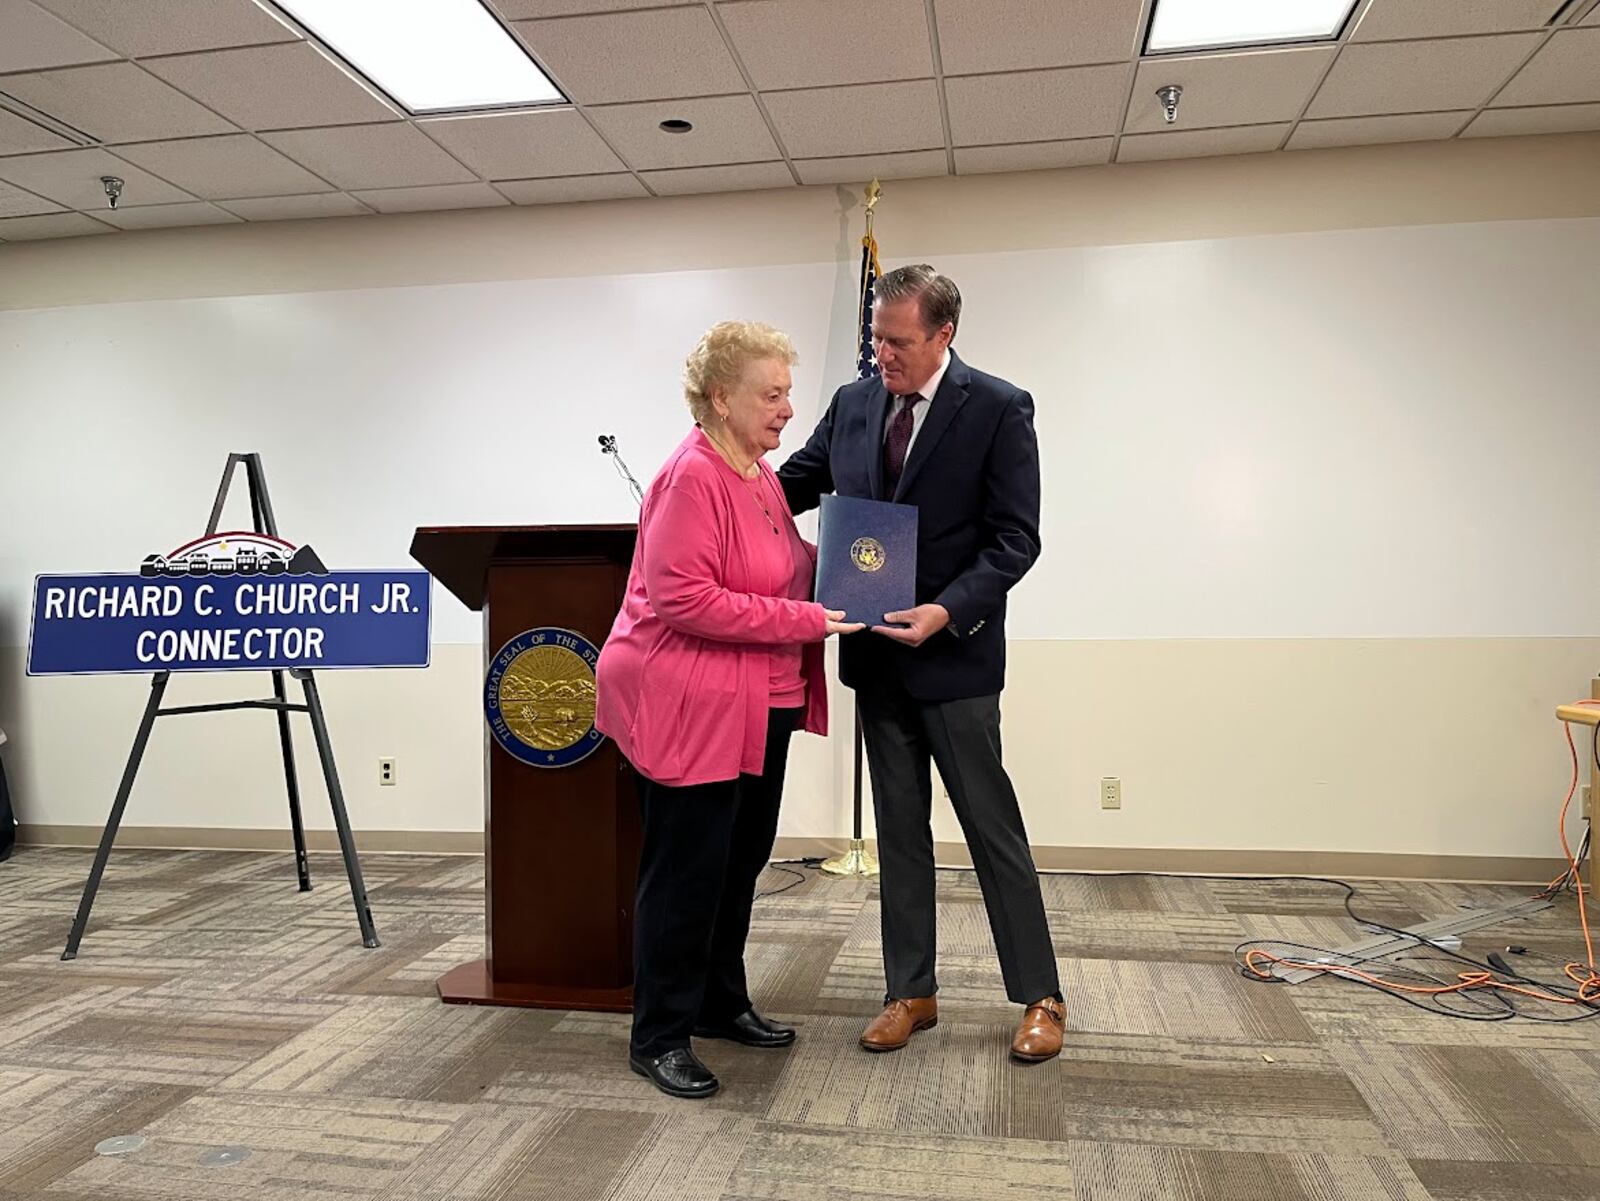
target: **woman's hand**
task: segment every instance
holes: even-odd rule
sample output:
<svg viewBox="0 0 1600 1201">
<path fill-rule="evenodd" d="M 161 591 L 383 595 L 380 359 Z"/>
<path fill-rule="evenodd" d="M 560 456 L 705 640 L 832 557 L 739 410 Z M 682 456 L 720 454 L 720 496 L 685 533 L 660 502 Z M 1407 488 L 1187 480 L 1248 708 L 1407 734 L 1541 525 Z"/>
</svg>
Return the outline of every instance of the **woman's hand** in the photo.
<svg viewBox="0 0 1600 1201">
<path fill-rule="evenodd" d="M 845 611 L 825 610 L 825 636 L 837 634 L 848 634 L 860 631 L 864 628 L 864 623 L 859 622 L 849 623 L 842 621 L 846 615 Z"/>
</svg>

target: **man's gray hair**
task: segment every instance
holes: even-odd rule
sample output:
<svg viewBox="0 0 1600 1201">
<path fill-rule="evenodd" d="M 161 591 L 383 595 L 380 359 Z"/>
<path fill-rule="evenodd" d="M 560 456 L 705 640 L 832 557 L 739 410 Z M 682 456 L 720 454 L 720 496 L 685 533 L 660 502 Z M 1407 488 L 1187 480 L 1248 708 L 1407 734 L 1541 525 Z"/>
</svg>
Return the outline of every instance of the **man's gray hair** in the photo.
<svg viewBox="0 0 1600 1201">
<path fill-rule="evenodd" d="M 879 277 L 874 288 L 874 300 L 889 303 L 916 297 L 924 325 L 931 334 L 947 322 L 952 325 L 952 339 L 960 321 L 961 295 L 954 281 L 939 273 L 929 264 L 916 264 L 897 268 Z"/>
</svg>

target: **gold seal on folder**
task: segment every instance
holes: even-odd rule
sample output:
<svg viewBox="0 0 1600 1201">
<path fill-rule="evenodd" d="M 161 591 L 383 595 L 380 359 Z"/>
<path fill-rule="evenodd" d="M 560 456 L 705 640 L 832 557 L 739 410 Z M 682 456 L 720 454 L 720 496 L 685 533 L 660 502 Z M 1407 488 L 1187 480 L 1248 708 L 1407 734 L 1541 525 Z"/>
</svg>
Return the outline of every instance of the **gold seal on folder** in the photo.
<svg viewBox="0 0 1600 1201">
<path fill-rule="evenodd" d="M 884 546 L 875 538 L 863 537 L 856 540 L 851 547 L 851 558 L 856 567 L 863 572 L 870 573 L 878 571 L 885 565 L 887 556 Z"/>
</svg>

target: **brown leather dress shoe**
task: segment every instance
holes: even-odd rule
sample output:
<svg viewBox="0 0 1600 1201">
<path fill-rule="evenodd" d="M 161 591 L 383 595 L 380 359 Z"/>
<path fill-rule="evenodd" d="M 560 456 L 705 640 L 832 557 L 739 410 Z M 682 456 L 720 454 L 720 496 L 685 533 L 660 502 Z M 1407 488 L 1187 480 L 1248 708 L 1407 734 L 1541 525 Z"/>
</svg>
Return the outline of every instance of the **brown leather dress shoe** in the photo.
<svg viewBox="0 0 1600 1201">
<path fill-rule="evenodd" d="M 935 1026 L 937 1022 L 937 1001 L 935 996 L 922 998 L 892 999 L 883 1011 L 868 1026 L 860 1038 L 860 1045 L 868 1051 L 881 1052 L 897 1050 L 905 1046 L 913 1033 Z"/>
<path fill-rule="evenodd" d="M 1041 1062 L 1056 1057 L 1062 1049 L 1065 1021 L 1064 1003 L 1050 996 L 1028 1007 L 1018 1028 L 1011 1047 L 1012 1057 L 1025 1062 Z"/>
</svg>

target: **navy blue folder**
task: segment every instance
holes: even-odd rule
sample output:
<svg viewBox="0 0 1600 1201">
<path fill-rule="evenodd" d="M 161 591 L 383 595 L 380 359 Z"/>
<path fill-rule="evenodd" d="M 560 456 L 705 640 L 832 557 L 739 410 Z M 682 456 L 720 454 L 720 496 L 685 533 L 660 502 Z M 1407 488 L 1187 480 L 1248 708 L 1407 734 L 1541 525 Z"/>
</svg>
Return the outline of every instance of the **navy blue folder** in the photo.
<svg viewBox="0 0 1600 1201">
<path fill-rule="evenodd" d="M 845 611 L 847 621 L 882 626 L 885 613 L 910 609 L 915 605 L 917 510 L 915 506 L 827 494 L 821 498 L 818 545 L 816 599 L 828 609 Z"/>
</svg>

